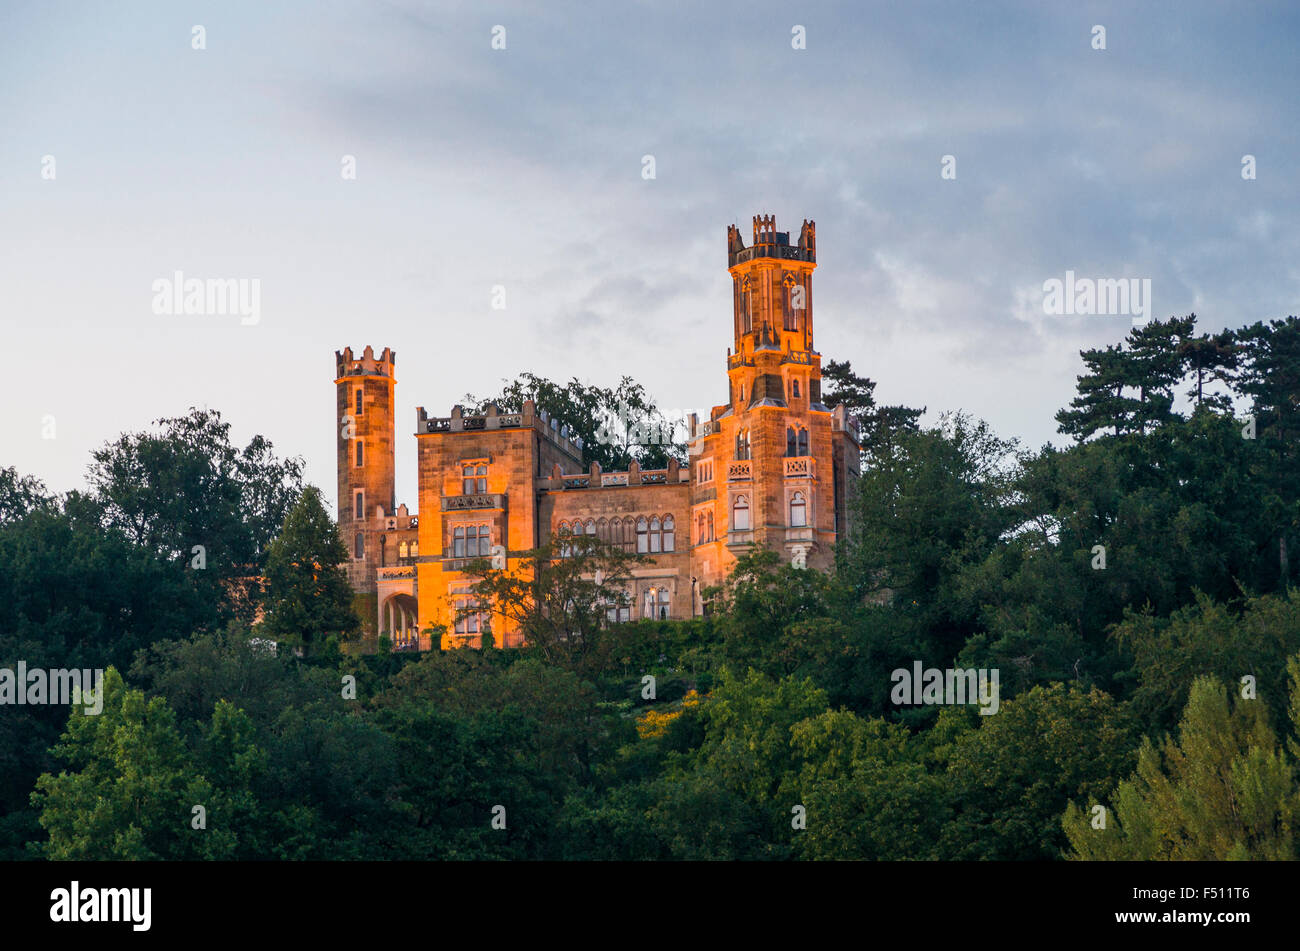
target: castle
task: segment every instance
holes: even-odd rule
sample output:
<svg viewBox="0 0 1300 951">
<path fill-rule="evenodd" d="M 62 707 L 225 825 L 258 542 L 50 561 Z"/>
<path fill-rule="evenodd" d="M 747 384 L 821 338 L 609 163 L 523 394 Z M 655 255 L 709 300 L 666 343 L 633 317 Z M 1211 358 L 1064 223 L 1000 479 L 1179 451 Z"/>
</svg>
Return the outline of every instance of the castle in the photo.
<svg viewBox="0 0 1300 951">
<path fill-rule="evenodd" d="M 602 472 L 596 463 L 584 469 L 581 441 L 527 401 L 518 413 L 504 413 L 489 405 L 486 415 L 468 416 L 456 405 L 447 417 L 432 417 L 417 408 L 418 516 L 394 501 L 394 351 L 336 352 L 338 525 L 349 550 L 348 578 L 375 613 L 363 620 L 366 629 L 389 636 L 399 648 L 431 649 L 431 629 L 443 628 L 442 647 L 479 643 L 488 634 L 497 646 L 518 646 L 521 636 L 488 606 L 473 614 L 465 562 L 490 555 L 508 569 L 517 569 L 525 553 L 564 532 L 591 534 L 653 560 L 632 570 L 631 605 L 616 612 L 614 622 L 640 618 L 689 618 L 703 613 L 702 589 L 722 582 L 739 555 L 756 545 L 773 548 L 794 565 L 826 569 L 848 518 L 848 491 L 859 471 L 859 437 L 851 417 L 822 405 L 820 355 L 814 348 L 812 278 L 816 263 L 815 223 L 805 220 L 795 245 L 770 215 L 753 218 L 753 244 L 747 248 L 734 224 L 727 229 L 728 269 L 733 279 L 733 348 L 727 354 L 727 399 L 703 420 L 689 416 L 689 462 L 670 459 L 665 470 Z"/>
</svg>

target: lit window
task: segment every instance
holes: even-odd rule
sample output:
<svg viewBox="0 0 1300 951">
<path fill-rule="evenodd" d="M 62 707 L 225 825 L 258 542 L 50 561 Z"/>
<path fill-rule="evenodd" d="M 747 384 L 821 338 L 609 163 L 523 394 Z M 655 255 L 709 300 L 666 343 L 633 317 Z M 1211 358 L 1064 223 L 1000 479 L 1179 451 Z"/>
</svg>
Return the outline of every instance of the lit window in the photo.
<svg viewBox="0 0 1300 951">
<path fill-rule="evenodd" d="M 409 555 L 408 543 L 403 541 L 398 545 L 398 558 L 407 558 Z"/>
<path fill-rule="evenodd" d="M 732 510 L 731 530 L 736 531 L 750 530 L 750 509 L 747 497 L 739 494 L 734 500 Z"/>
<path fill-rule="evenodd" d="M 483 494 L 487 492 L 487 469 L 486 465 L 468 465 L 462 467 L 462 493 L 466 495 Z"/>
<path fill-rule="evenodd" d="M 790 523 L 791 527 L 802 527 L 807 525 L 807 508 L 805 498 L 802 492 L 796 492 L 792 498 L 790 504 Z"/>
</svg>

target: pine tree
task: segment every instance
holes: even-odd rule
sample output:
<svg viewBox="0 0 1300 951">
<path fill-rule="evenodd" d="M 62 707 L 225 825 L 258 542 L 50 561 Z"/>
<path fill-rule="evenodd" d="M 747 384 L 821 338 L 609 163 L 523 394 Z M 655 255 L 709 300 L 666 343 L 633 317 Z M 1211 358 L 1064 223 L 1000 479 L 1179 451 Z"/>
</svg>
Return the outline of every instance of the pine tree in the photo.
<svg viewBox="0 0 1300 951">
<path fill-rule="evenodd" d="M 309 486 L 285 520 L 281 533 L 268 548 L 266 571 L 266 612 L 260 629 L 270 635 L 291 641 L 311 642 L 328 633 L 352 634 L 359 628 L 360 622 L 352 608 L 352 590 L 340 567 L 349 557 L 335 525 L 322 503 L 319 490 Z"/>
</svg>

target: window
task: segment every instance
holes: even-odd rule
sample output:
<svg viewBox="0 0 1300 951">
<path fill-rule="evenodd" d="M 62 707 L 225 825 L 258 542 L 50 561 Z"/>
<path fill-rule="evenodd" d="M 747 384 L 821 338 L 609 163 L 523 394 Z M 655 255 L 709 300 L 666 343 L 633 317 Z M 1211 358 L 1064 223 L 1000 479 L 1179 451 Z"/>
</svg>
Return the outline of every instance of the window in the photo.
<svg viewBox="0 0 1300 951">
<path fill-rule="evenodd" d="M 659 613 L 659 619 L 663 620 L 668 618 L 669 614 L 670 600 L 670 592 L 665 588 L 661 588 L 658 593 Z"/>
<path fill-rule="evenodd" d="M 487 493 L 487 465 L 467 465 L 462 467 L 462 493 L 467 495 Z"/>
<path fill-rule="evenodd" d="M 636 539 L 635 526 L 633 518 L 629 516 L 624 519 L 623 525 L 624 535 L 624 540 L 623 544 L 625 552 L 632 553 L 635 551 Z"/>
<path fill-rule="evenodd" d="M 650 519 L 649 530 L 650 553 L 659 553 L 661 549 L 662 536 L 661 535 L 662 527 L 660 519 L 656 515 Z"/>
<path fill-rule="evenodd" d="M 803 527 L 807 525 L 807 507 L 805 498 L 802 492 L 796 492 L 793 496 L 790 503 L 790 521 L 789 523 L 791 527 Z"/>
<path fill-rule="evenodd" d="M 747 429 L 739 429 L 736 435 L 736 446 L 735 459 L 740 460 L 750 459 L 749 433 Z"/>
<path fill-rule="evenodd" d="M 707 513 L 707 532 L 708 540 L 712 541 L 714 538 L 714 520 L 712 511 Z"/>
<path fill-rule="evenodd" d="M 359 468 L 364 466 L 364 451 L 363 453 L 364 443 L 360 440 L 356 440 L 355 445 L 355 466 Z"/>
<path fill-rule="evenodd" d="M 787 441 L 786 456 L 791 457 L 808 455 L 808 433 L 805 427 L 787 427 Z"/>
<path fill-rule="evenodd" d="M 783 282 L 783 330 L 788 331 L 797 331 L 797 315 L 794 306 L 794 294 L 795 282 L 792 276 L 786 275 Z"/>
<path fill-rule="evenodd" d="M 354 493 L 354 518 L 362 520 L 365 516 L 364 490 L 359 490 Z"/>
<path fill-rule="evenodd" d="M 800 398 L 800 387 L 798 379 L 791 380 L 791 395 L 792 399 L 796 399 Z"/>
<path fill-rule="evenodd" d="M 751 280 L 747 276 L 742 283 L 742 333 L 746 334 L 752 332 L 752 316 L 753 312 L 752 291 Z"/>
<path fill-rule="evenodd" d="M 740 495 L 735 497 L 732 508 L 731 530 L 736 531 L 745 531 L 751 529 L 749 501 L 745 495 Z"/>
<path fill-rule="evenodd" d="M 713 481 L 713 465 L 712 461 L 698 463 L 696 470 L 696 481 L 700 484 L 706 484 Z"/>
<path fill-rule="evenodd" d="M 355 558 L 360 559 L 364 557 L 365 550 L 364 537 L 364 533 L 356 532 L 354 540 L 354 554 Z"/>
<path fill-rule="evenodd" d="M 354 416 L 360 416 L 363 412 L 363 389 L 359 387 L 355 389 L 354 406 Z"/>
<path fill-rule="evenodd" d="M 407 558 L 409 552 L 408 543 L 404 541 L 398 544 L 398 558 Z"/>
<path fill-rule="evenodd" d="M 663 543 L 662 550 L 665 552 L 671 552 L 675 551 L 675 522 L 672 515 L 668 515 L 664 517 L 663 526 Z"/>
<path fill-rule="evenodd" d="M 636 519 L 636 552 L 639 554 L 645 554 L 649 552 L 648 522 L 643 516 Z"/>
<path fill-rule="evenodd" d="M 418 557 L 418 542 L 414 541 L 410 543 L 409 553 L 412 558 Z"/>
<path fill-rule="evenodd" d="M 488 525 L 464 525 L 453 528 L 453 557 L 462 558 L 471 558 L 489 555 L 491 546 L 490 529 Z"/>
<path fill-rule="evenodd" d="M 459 634 L 475 634 L 488 631 L 487 618 L 483 610 L 482 603 L 472 599 L 460 599 L 455 602 L 456 610 L 456 618 L 454 622 L 454 633 Z"/>
</svg>

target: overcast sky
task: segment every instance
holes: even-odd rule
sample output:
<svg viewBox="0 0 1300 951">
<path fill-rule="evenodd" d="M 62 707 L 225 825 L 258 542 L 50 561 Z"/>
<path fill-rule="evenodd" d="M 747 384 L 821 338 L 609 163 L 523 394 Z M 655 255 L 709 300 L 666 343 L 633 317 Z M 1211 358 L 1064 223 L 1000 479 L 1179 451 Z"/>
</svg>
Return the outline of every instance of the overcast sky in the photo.
<svg viewBox="0 0 1300 951">
<path fill-rule="evenodd" d="M 736 222 L 749 242 L 753 214 L 774 213 L 781 231 L 817 220 L 816 343 L 824 359 L 846 359 L 877 382 L 881 401 L 969 411 L 1034 448 L 1055 437 L 1054 412 L 1071 398 L 1081 349 L 1119 341 L 1132 326 L 1130 318 L 1044 316 L 1042 282 L 1066 275 L 1150 278 L 1157 318 L 1196 311 L 1209 331 L 1300 312 L 1300 149 L 1298 145 L 1300 14 L 1292 3 L 630 3 L 210 2 L 59 3 L 6 0 L 0 7 L 0 296 L 12 401 L 0 430 L 0 459 L 62 491 L 82 485 L 90 451 L 115 435 L 196 405 L 220 409 L 241 445 L 257 431 L 308 462 L 308 478 L 334 496 L 333 350 L 388 345 L 397 351 L 398 498 L 415 508 L 415 406 L 443 416 L 466 391 L 485 396 L 521 371 L 610 385 L 631 374 L 668 410 L 704 409 L 726 398 L 725 357 L 732 330 L 724 229 Z M 260 319 L 154 314 L 152 283 L 179 271 L 188 277 L 260 280 Z M 1257 179 L 1242 179 L 1242 156 L 1255 155 Z M 941 179 L 942 156 L 955 156 L 956 180 Z M 491 308 L 493 285 L 506 287 L 506 309 Z M 1105 26 L 1106 50 L 1093 49 L 1093 26 Z M 491 49 L 495 25 L 505 26 L 505 50 Z M 792 49 L 794 26 L 804 26 L 807 49 Z M 655 178 L 643 179 L 643 155 L 655 156 Z M 355 180 L 340 174 L 346 155 L 355 156 Z M 56 439 L 41 438 L 45 417 L 54 416 Z M 206 49 L 193 49 L 193 26 L 202 25 Z"/>
</svg>

